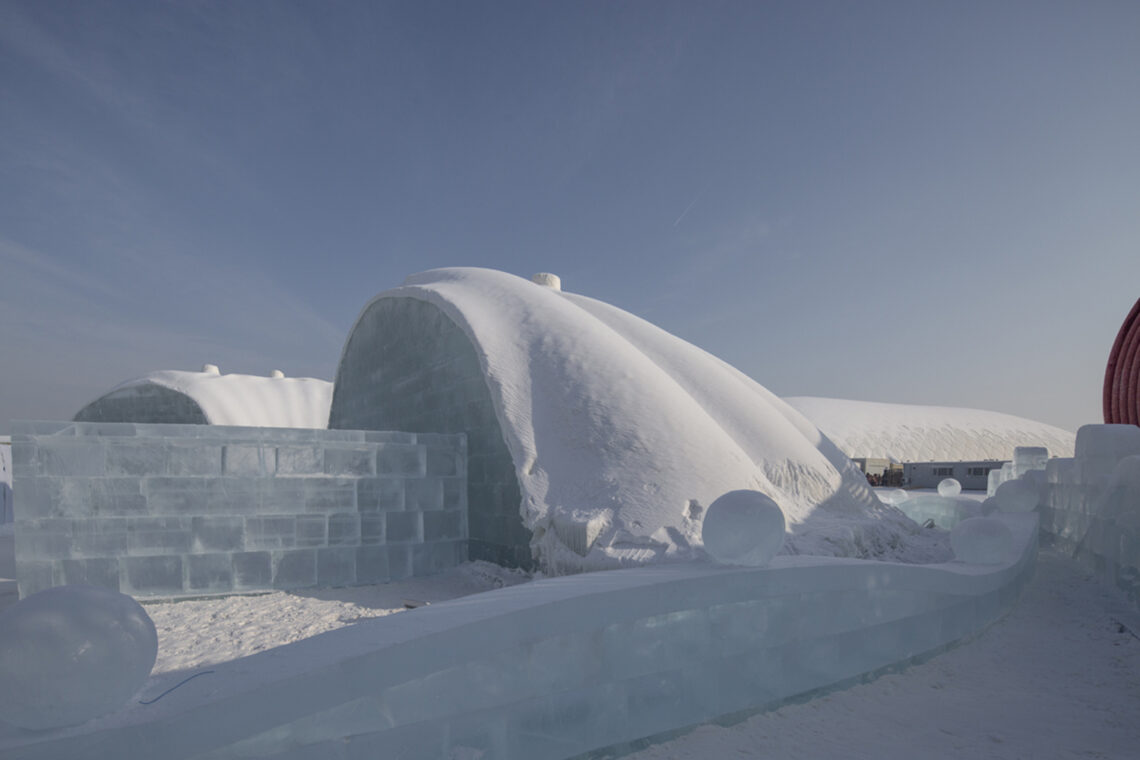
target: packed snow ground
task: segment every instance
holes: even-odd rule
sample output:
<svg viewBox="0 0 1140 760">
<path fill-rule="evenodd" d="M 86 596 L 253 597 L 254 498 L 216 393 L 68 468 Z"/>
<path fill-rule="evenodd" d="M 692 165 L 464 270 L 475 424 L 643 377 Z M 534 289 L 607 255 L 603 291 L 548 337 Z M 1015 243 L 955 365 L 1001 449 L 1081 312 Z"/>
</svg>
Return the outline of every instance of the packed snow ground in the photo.
<svg viewBox="0 0 1140 760">
<path fill-rule="evenodd" d="M 681 737 L 628 756 L 632 760 L 720 760 L 730 758 L 780 758 L 784 760 L 860 760 L 991 758 L 997 760 L 1084 758 L 1130 759 L 1140 757 L 1140 627 L 1122 594 L 1080 574 L 1070 560 L 1051 549 L 1041 549 L 1035 578 L 1010 614 L 972 640 L 926 662 L 868 683 L 756 716 L 732 726 L 704 725 Z"/>
<path fill-rule="evenodd" d="M 157 627 L 159 643 L 158 656 L 152 672 L 152 680 L 177 671 L 188 671 L 254 654 L 260 651 L 297 641 L 365 619 L 383 616 L 407 610 L 406 604 L 434 603 L 524 582 L 530 578 L 526 574 L 477 560 L 433 576 L 413 578 L 394 583 L 344 588 L 317 589 L 165 602 L 148 602 L 143 605 Z"/>
</svg>

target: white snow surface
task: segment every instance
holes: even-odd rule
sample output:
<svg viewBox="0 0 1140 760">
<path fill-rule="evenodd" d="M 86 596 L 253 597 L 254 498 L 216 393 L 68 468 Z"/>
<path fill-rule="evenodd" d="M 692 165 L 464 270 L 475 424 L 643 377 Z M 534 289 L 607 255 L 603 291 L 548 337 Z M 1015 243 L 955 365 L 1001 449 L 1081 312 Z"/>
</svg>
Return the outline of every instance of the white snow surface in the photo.
<svg viewBox="0 0 1140 760">
<path fill-rule="evenodd" d="M 849 457 L 884 458 L 897 462 L 1011 460 L 1014 448 L 1021 446 L 1045 446 L 1052 457 L 1073 457 L 1076 437 L 1074 433 L 1050 425 L 1003 413 L 967 408 L 900 404 L 814 397 L 785 397 L 785 401 L 818 427 Z"/>
<path fill-rule="evenodd" d="M 850 460 L 806 418 L 755 381 L 714 356 L 625 311 L 593 299 L 548 288 L 510 274 L 477 268 L 448 268 L 413 275 L 401 286 L 376 297 L 413 297 L 439 306 L 470 338 L 481 363 L 523 494 L 522 518 L 533 534 L 532 547 L 547 572 L 570 572 L 701 556 L 699 531 L 703 509 L 719 496 L 734 489 L 757 489 L 774 499 L 784 511 L 790 531 L 783 552 L 923 561 L 930 554 L 920 530 L 899 511 L 878 501 Z M 585 542 L 585 556 L 566 546 Z M 568 539 L 585 534 L 586 542 Z"/>
<path fill-rule="evenodd" d="M 209 424 L 233 426 L 327 429 L 333 386 L 331 382 L 314 378 L 266 377 L 233 373 L 229 374 L 172 370 L 161 370 L 121 383 L 99 398 L 111 395 L 122 396 L 134 389 L 149 385 L 157 385 L 186 395 L 200 406 Z"/>
</svg>

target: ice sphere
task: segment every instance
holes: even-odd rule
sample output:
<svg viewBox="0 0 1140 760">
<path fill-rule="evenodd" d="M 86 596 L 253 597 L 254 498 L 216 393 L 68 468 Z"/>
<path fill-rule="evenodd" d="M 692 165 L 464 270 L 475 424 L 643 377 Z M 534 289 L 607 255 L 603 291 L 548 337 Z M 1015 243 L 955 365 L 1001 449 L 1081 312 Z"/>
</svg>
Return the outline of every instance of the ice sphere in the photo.
<svg viewBox="0 0 1140 760">
<path fill-rule="evenodd" d="M 905 490 L 898 488 L 879 494 L 880 500 L 887 504 L 896 506 L 909 499 L 909 495 Z"/>
<path fill-rule="evenodd" d="M 766 495 L 757 491 L 737 490 L 719 496 L 708 508 L 702 526 L 702 538 L 706 550 L 716 561 L 727 564 L 754 566 L 766 566 L 780 549 L 784 541 L 785 523 L 784 514 L 776 502 Z"/>
<path fill-rule="evenodd" d="M 1003 482 L 997 489 L 993 498 L 1001 512 L 1026 512 L 1031 511 L 1038 505 L 1038 491 L 1030 482 L 1020 479 Z"/>
<path fill-rule="evenodd" d="M 131 597 L 105 588 L 73 585 L 53 587 L 30 596 L 0 612 L 0 719 L 19 727 L 36 730 L 75 725 L 117 709 L 142 687 L 157 658 L 157 636 L 155 626 L 143 608 Z"/>
<path fill-rule="evenodd" d="M 945 497 L 955 497 L 959 495 L 962 489 L 960 482 L 953 478 L 945 478 L 938 483 L 937 490 L 939 495 Z"/>
<path fill-rule="evenodd" d="M 1007 525 L 998 519 L 986 517 L 974 517 L 958 523 L 951 531 L 950 538 L 952 550 L 958 560 L 972 564 L 992 564 L 1008 561 L 1012 557 L 1014 545 L 1012 533 Z"/>
</svg>

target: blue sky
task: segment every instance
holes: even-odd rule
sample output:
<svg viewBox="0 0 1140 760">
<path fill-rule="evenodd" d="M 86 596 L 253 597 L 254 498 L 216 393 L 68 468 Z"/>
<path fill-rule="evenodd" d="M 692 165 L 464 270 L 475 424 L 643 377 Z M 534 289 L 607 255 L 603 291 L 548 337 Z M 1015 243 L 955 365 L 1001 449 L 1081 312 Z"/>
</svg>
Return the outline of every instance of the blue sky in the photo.
<svg viewBox="0 0 1140 760">
<path fill-rule="evenodd" d="M 558 2 L 43 2 L 0 4 L 0 434 L 12 419 L 64 419 L 112 385 L 155 369 L 198 369 L 208 361 L 227 371 L 332 378 L 346 334 L 367 299 L 417 271 L 452 264 L 560 274 L 565 288 L 619 305 L 728 360 L 780 395 L 814 395 L 995 409 L 1071 428 L 1100 420 L 1100 388 L 1110 344 L 1140 290 L 1140 6 L 1131 2 Z"/>
</svg>

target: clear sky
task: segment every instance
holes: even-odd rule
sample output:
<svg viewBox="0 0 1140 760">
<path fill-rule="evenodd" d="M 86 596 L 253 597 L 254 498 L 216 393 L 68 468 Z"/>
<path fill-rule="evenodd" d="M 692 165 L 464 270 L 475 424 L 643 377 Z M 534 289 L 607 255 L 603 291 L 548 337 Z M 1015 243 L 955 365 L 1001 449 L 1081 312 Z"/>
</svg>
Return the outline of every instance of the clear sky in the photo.
<svg viewBox="0 0 1140 760">
<path fill-rule="evenodd" d="M 1017 414 L 1071 429 L 1100 418 L 1100 387 L 1111 342 L 1140 291 L 1140 3 L 1132 2 L 559 2 L 72 2 L 7 2 L 0 5 L 0 434 L 12 419 L 64 419 L 117 383 L 155 369 L 198 369 L 208 361 L 227 371 L 332 378 L 346 334 L 366 300 L 424 268 L 464 265 L 560 274 L 566 289 L 614 303 L 720 356 L 777 393 L 975 407 Z"/>
</svg>

